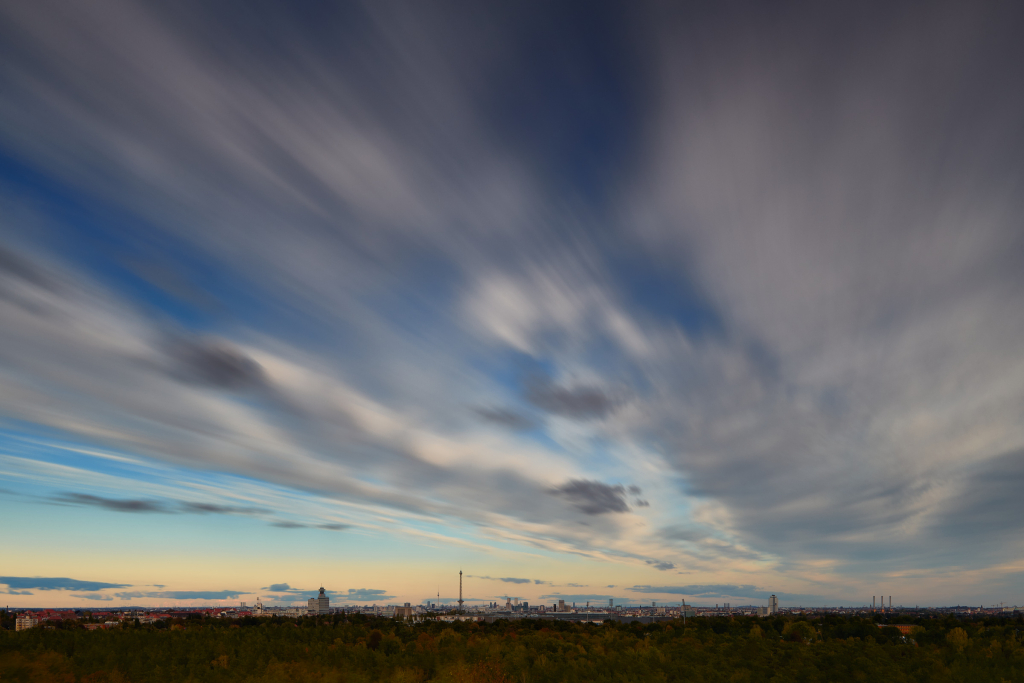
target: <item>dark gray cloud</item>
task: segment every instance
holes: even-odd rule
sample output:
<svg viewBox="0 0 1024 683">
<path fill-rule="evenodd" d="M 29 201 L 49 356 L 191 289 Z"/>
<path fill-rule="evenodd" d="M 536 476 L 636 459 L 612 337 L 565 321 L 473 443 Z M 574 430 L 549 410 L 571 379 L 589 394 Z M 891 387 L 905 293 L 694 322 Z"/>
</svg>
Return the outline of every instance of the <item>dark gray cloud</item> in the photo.
<svg viewBox="0 0 1024 683">
<path fill-rule="evenodd" d="M 258 515 L 268 513 L 266 509 L 254 507 L 224 505 L 190 501 L 167 502 L 158 500 L 128 499 L 117 499 L 72 492 L 67 492 L 51 498 L 56 504 L 90 506 L 119 512 L 142 513 L 179 514 L 185 513 L 202 514 Z"/>
<path fill-rule="evenodd" d="M 308 528 L 308 525 L 303 524 L 291 521 L 278 521 L 271 523 L 271 526 L 288 529 Z"/>
<path fill-rule="evenodd" d="M 486 422 L 502 426 L 512 430 L 523 431 L 530 430 L 537 426 L 537 422 L 528 416 L 510 409 L 500 408 L 477 408 L 474 412 Z"/>
<path fill-rule="evenodd" d="M 1024 517 L 1024 450 L 1016 450 L 965 468 L 957 494 L 951 497 L 931 522 L 929 532 L 935 537 L 941 537 L 955 543 L 959 539 L 983 535 L 990 538 L 1017 538 L 1020 532 L 1020 522 Z"/>
<path fill-rule="evenodd" d="M 561 486 L 550 489 L 550 493 L 563 497 L 579 510 L 589 515 L 597 515 L 611 512 L 618 513 L 628 512 L 630 508 L 625 501 L 625 487 L 621 485 L 613 486 L 596 481 L 586 480 L 571 480 Z"/>
<path fill-rule="evenodd" d="M 661 571 L 665 571 L 669 570 L 674 569 L 676 565 L 671 562 L 652 560 L 647 560 L 646 563 Z"/>
<path fill-rule="evenodd" d="M 28 577 L 0 576 L 0 584 L 6 585 L 12 589 L 64 590 L 83 591 L 92 592 L 107 589 L 128 587 L 128 584 L 124 584 L 77 580 L 63 577 Z"/>
<path fill-rule="evenodd" d="M 619 405 L 619 401 L 598 387 L 590 386 L 577 386 L 569 387 L 561 386 L 544 377 L 534 377 L 527 381 L 524 395 L 527 401 L 539 408 L 553 414 L 577 420 L 585 420 L 603 418 L 613 411 Z"/>
<path fill-rule="evenodd" d="M 346 529 L 351 528 L 351 525 L 342 524 L 338 523 L 328 523 L 324 524 L 320 524 L 316 525 L 316 528 L 327 530 L 337 531 L 341 531 Z"/>
<path fill-rule="evenodd" d="M 41 269 L 29 260 L 18 253 L 0 244 L 0 291 L 2 291 L 2 281 L 4 277 L 17 278 L 33 285 L 51 290 L 55 288 L 55 281 Z"/>
<path fill-rule="evenodd" d="M 181 337 L 175 339 L 167 345 L 167 354 L 173 362 L 172 373 L 180 379 L 227 390 L 240 390 L 261 388 L 266 385 L 265 375 L 261 366 L 226 340 Z"/>
<path fill-rule="evenodd" d="M 272 584 L 268 587 L 265 587 L 264 590 L 269 590 L 275 592 L 279 592 L 291 590 L 289 584 L 285 583 L 281 583 L 279 584 Z"/>
<path fill-rule="evenodd" d="M 468 575 L 467 573 L 466 578 L 473 578 L 485 580 L 494 580 L 507 583 L 522 584 L 533 583 L 537 585 L 542 585 L 548 583 L 548 582 L 540 580 L 533 580 L 525 578 L 507 577 L 495 577 L 475 575 Z"/>
<path fill-rule="evenodd" d="M 59 504 L 91 506 L 119 512 L 144 513 L 168 513 L 172 511 L 161 501 L 134 499 L 114 499 L 79 493 L 68 492 L 55 497 L 51 500 Z"/>
<path fill-rule="evenodd" d="M 184 512 L 203 514 L 224 514 L 253 515 L 264 514 L 268 512 L 265 508 L 234 506 L 195 502 L 183 502 L 179 505 Z"/>
</svg>

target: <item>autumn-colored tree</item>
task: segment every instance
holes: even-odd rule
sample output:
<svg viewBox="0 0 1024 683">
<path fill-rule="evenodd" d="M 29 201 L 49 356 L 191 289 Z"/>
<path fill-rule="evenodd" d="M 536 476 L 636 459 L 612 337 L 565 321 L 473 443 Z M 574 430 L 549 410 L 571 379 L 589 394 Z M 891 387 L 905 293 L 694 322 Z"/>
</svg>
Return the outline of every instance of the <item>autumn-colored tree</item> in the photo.
<svg viewBox="0 0 1024 683">
<path fill-rule="evenodd" d="M 946 635 L 946 641 L 958 652 L 962 652 L 967 645 L 969 640 L 968 635 L 964 629 L 957 626 Z"/>
</svg>

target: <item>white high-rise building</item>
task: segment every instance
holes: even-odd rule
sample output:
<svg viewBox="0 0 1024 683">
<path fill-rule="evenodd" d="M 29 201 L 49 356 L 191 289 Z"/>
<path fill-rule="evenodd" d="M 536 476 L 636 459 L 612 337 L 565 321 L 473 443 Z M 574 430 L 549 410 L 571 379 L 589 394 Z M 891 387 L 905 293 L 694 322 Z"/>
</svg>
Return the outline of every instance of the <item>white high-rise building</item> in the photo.
<svg viewBox="0 0 1024 683">
<path fill-rule="evenodd" d="M 778 613 L 778 601 L 776 595 L 772 594 L 769 599 L 768 614 L 774 614 Z"/>
</svg>

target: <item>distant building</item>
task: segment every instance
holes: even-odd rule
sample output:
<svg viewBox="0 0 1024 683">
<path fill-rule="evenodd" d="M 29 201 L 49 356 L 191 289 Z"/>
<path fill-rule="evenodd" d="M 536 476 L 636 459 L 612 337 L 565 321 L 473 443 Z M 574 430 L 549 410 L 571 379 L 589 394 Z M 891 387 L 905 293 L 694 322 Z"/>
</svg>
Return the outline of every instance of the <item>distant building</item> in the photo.
<svg viewBox="0 0 1024 683">
<path fill-rule="evenodd" d="M 20 631 L 32 628 L 38 625 L 39 621 L 33 613 L 27 613 L 17 617 L 16 622 L 16 631 Z"/>
<path fill-rule="evenodd" d="M 757 608 L 757 616 L 764 617 L 768 616 L 769 612 L 769 608 L 762 606 Z"/>
<path fill-rule="evenodd" d="M 394 608 L 394 618 L 411 618 L 415 613 L 415 608 L 410 605 L 407 601 L 403 606 Z"/>
<path fill-rule="evenodd" d="M 768 613 L 769 615 L 778 613 L 778 601 L 776 595 L 772 594 L 769 599 Z"/>
<path fill-rule="evenodd" d="M 325 594 L 325 589 L 320 587 L 318 597 L 309 599 L 307 603 L 307 610 L 310 615 L 324 615 L 329 613 L 329 599 Z"/>
</svg>

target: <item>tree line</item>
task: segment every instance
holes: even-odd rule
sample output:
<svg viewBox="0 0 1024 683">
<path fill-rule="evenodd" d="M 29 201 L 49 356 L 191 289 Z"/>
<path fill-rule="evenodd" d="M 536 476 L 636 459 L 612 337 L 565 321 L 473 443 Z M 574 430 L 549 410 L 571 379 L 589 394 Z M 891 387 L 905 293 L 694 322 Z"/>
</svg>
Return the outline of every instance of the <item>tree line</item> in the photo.
<svg viewBox="0 0 1024 683">
<path fill-rule="evenodd" d="M 501 620 L 491 623 L 430 621 L 414 625 L 399 621 L 358 615 L 333 615 L 312 618 L 173 619 L 144 625 L 131 621 L 111 630 L 89 631 L 73 621 L 19 632 L 0 631 L 0 681 L 78 683 L 275 683 L 282 682 L 361 683 L 370 681 L 488 683 L 568 681 L 708 681 L 738 682 L 945 681 L 983 682 L 1024 681 L 1024 621 L 999 617 L 964 621 L 953 617 L 900 620 L 916 626 L 908 635 L 890 625 L 856 617 L 715 617 L 649 624 L 612 622 L 602 625 L 539 620 Z"/>
</svg>

